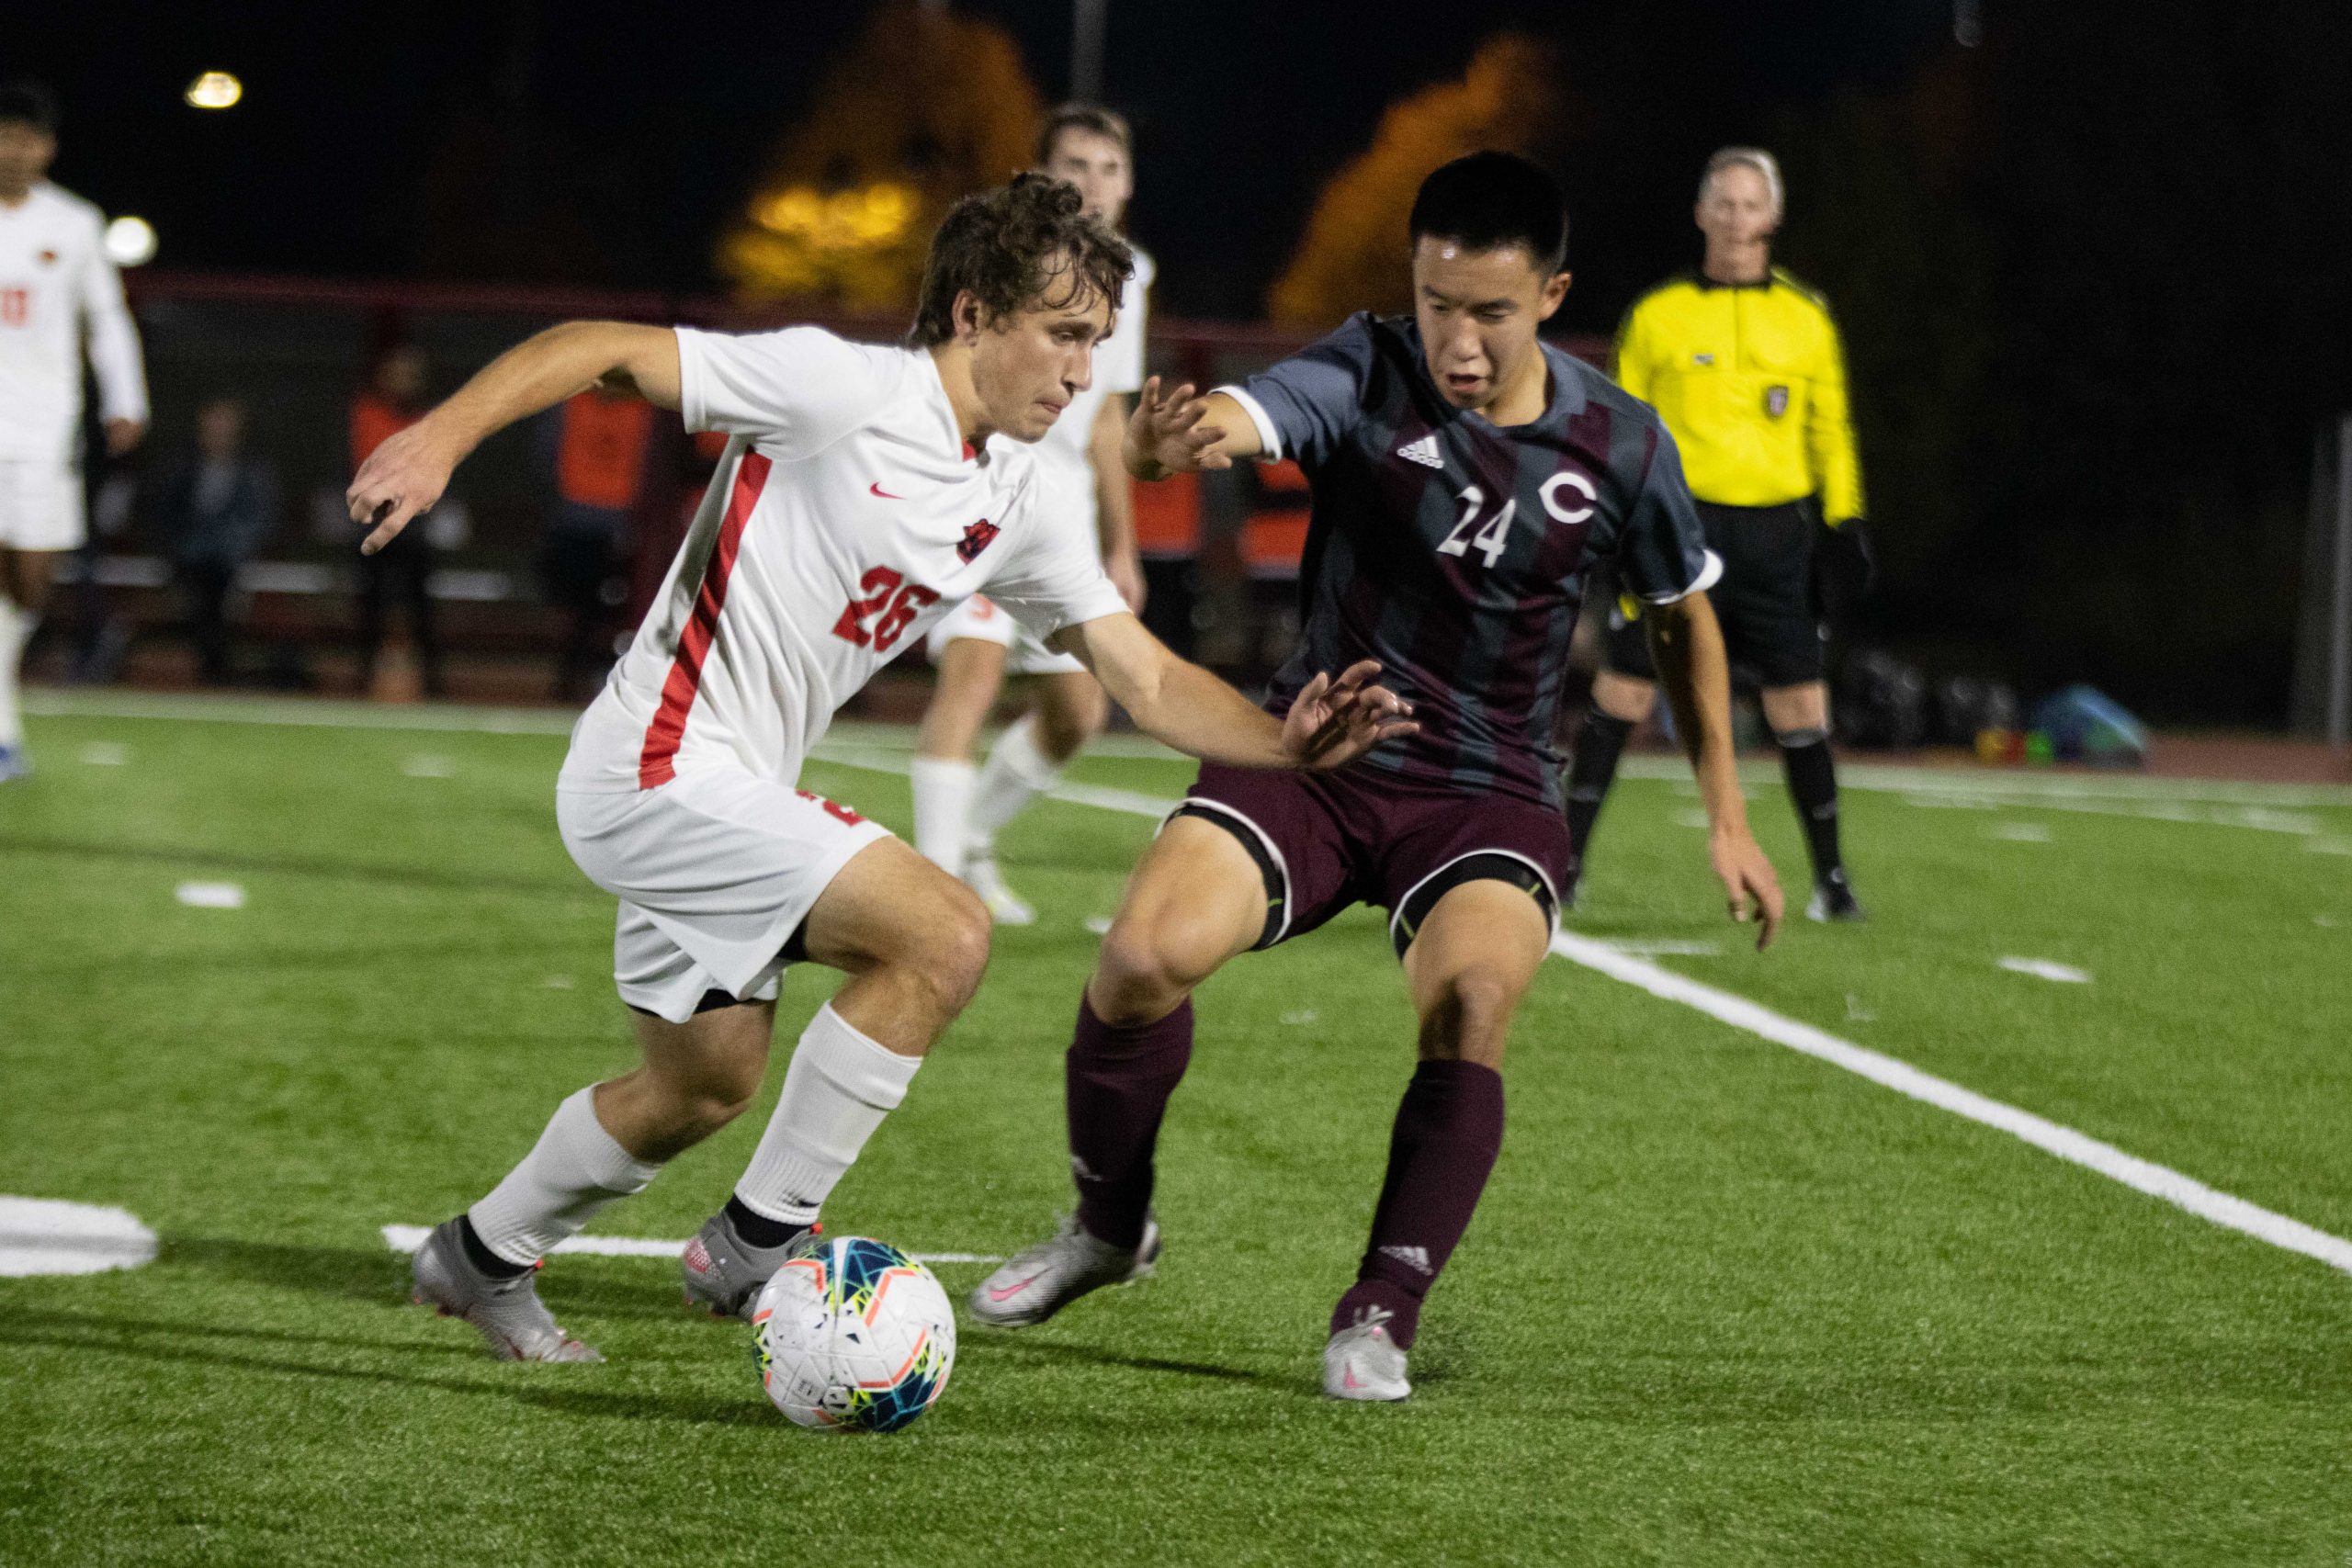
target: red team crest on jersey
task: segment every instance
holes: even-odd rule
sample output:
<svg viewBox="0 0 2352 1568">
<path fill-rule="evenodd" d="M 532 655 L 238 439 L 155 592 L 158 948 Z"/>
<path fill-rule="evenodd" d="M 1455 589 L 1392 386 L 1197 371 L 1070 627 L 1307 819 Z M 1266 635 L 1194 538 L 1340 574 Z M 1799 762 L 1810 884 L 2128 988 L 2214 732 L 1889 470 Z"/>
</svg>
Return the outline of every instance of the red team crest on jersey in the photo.
<svg viewBox="0 0 2352 1568">
<path fill-rule="evenodd" d="M 967 564 L 971 563 L 1001 533 L 999 526 L 984 519 L 967 526 L 962 539 L 956 547 L 959 559 Z"/>
</svg>

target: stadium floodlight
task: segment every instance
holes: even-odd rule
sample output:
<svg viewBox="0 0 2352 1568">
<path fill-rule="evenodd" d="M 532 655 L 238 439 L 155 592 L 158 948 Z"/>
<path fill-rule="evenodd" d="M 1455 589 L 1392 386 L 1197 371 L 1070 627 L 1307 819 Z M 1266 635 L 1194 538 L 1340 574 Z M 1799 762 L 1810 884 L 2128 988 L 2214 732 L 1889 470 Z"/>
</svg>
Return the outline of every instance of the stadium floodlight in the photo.
<svg viewBox="0 0 2352 1568">
<path fill-rule="evenodd" d="M 233 73 L 219 71 L 207 71 L 195 79 L 184 94 L 185 101 L 192 107 L 204 109 L 226 109 L 237 104 L 243 96 L 243 83 Z"/>
<path fill-rule="evenodd" d="M 149 262 L 156 253 L 158 242 L 156 231 L 148 221 L 140 217 L 127 215 L 115 218 L 107 227 L 103 237 L 106 254 L 119 267 L 135 267 Z"/>
</svg>

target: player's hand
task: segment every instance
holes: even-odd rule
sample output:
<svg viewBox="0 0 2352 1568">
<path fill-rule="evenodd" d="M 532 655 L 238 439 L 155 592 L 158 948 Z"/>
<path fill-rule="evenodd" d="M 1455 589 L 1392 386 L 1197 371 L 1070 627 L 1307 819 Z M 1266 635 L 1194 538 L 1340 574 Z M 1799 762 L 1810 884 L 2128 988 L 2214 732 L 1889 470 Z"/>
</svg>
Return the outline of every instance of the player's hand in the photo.
<svg viewBox="0 0 2352 1568">
<path fill-rule="evenodd" d="M 1223 428 L 1201 423 L 1208 404 L 1189 382 L 1163 394 L 1159 377 L 1152 377 L 1141 389 L 1124 439 L 1123 455 L 1129 472 L 1138 479 L 1156 480 L 1174 472 L 1230 468 L 1231 457 L 1210 450 L 1224 435 Z"/>
<path fill-rule="evenodd" d="M 1410 721 L 1411 705 L 1385 688 L 1368 683 L 1382 667 L 1375 660 L 1356 663 L 1334 680 L 1327 673 L 1317 673 L 1301 691 L 1285 716 L 1283 740 L 1285 750 L 1299 767 L 1319 771 L 1343 766 L 1382 741 L 1418 733 L 1419 725 Z"/>
<path fill-rule="evenodd" d="M 1710 834 L 1709 852 L 1713 869 L 1726 889 L 1730 919 L 1743 924 L 1753 919 L 1759 924 L 1756 944 L 1759 952 L 1767 948 L 1775 938 L 1784 912 L 1784 898 L 1772 865 L 1744 825 L 1716 829 Z"/>
<path fill-rule="evenodd" d="M 108 455 L 117 457 L 125 456 L 136 447 L 143 438 L 148 428 L 146 422 L 129 418 L 116 418 L 104 421 L 103 428 L 105 445 Z"/>
<path fill-rule="evenodd" d="M 1122 552 L 1106 558 L 1104 564 L 1105 572 L 1131 612 L 1141 615 L 1148 591 L 1138 556 L 1131 550 Z"/>
<path fill-rule="evenodd" d="M 345 494 L 352 521 L 372 528 L 360 546 L 363 555 L 374 555 L 397 536 L 414 517 L 431 509 L 442 497 L 455 463 L 440 451 L 430 434 L 429 421 L 413 424 L 389 437 L 366 459 Z"/>
</svg>

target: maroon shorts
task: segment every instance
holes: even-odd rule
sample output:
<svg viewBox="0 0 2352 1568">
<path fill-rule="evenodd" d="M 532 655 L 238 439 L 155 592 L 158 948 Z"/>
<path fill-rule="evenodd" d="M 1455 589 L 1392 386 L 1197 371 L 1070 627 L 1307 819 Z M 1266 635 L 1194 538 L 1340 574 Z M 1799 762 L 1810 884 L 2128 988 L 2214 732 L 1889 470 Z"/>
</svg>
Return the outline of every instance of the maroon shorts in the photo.
<svg viewBox="0 0 2352 1568">
<path fill-rule="evenodd" d="M 1570 854 L 1566 824 L 1559 811 L 1517 796 L 1435 786 L 1359 763 L 1325 774 L 1204 765 L 1177 816 L 1195 816 L 1231 830 L 1261 867 L 1269 898 L 1268 917 L 1258 947 L 1267 947 L 1318 926 L 1356 902 L 1389 910 L 1391 942 L 1401 958 L 1429 910 L 1446 891 L 1469 880 L 1504 880 L 1521 887 L 1537 901 L 1547 921 L 1555 923 Z"/>
</svg>

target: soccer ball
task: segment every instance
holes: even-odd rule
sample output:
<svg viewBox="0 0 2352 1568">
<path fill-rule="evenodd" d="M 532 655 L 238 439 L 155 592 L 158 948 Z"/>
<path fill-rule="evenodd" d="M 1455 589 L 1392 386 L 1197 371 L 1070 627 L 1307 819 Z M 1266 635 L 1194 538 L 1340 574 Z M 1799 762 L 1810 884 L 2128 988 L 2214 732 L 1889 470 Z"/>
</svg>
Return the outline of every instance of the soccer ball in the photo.
<svg viewBox="0 0 2352 1568">
<path fill-rule="evenodd" d="M 955 1357 L 956 1326 L 946 1292 L 929 1269 L 889 1245 L 865 1236 L 828 1237 L 820 1249 L 787 1261 L 761 1291 L 752 1313 L 756 1359 L 763 1389 L 785 1416 L 805 1427 L 888 1432 L 910 1425 L 936 1401 L 946 1385 Z"/>
</svg>

